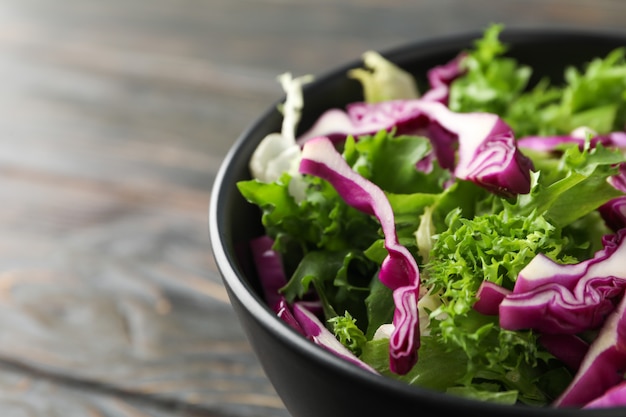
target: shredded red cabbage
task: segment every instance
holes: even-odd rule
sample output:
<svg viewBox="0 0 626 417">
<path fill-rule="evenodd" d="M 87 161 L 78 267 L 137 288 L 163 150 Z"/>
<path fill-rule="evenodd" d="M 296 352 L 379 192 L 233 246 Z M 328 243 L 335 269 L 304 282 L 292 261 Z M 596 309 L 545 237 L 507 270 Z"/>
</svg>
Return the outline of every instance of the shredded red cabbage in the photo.
<svg viewBox="0 0 626 417">
<path fill-rule="evenodd" d="M 251 240 L 250 245 L 263 292 L 267 302 L 280 319 L 296 331 L 318 345 L 344 359 L 370 372 L 377 373 L 374 369 L 360 360 L 339 342 L 335 337 L 324 325 L 317 316 L 321 314 L 321 308 L 319 302 L 299 301 L 290 306 L 285 297 L 281 295 L 279 290 L 287 283 L 280 255 L 272 249 L 273 241 L 269 236 L 262 236 Z"/>
<path fill-rule="evenodd" d="M 607 319 L 597 337 L 592 343 L 573 380 L 553 405 L 557 407 L 581 407 L 602 396 L 609 390 L 621 382 L 626 368 L 626 298 L 623 298 L 617 308 Z"/>
<path fill-rule="evenodd" d="M 294 315 L 286 299 L 281 296 L 278 302 L 274 305 L 274 310 L 279 318 L 303 336 L 307 337 L 308 336 L 306 332 L 302 327 L 299 322 Z"/>
<path fill-rule="evenodd" d="M 423 100 L 440 102 L 444 104 L 448 104 L 450 85 L 454 80 L 463 75 L 466 71 L 462 68 L 461 63 L 467 54 L 461 52 L 457 57 L 446 64 L 434 67 L 428 71 L 427 76 L 431 88 L 422 97 Z"/>
<path fill-rule="evenodd" d="M 587 409 L 600 408 L 608 408 L 613 407 L 626 406 L 626 382 L 622 382 L 606 391 L 603 395 L 591 401 L 581 408 Z"/>
<path fill-rule="evenodd" d="M 395 309 L 393 320 L 394 330 L 390 339 L 390 371 L 400 374 L 406 374 L 417 361 L 417 350 L 419 346 L 419 317 L 417 308 L 420 280 L 420 274 L 415 260 L 409 251 L 398 242 L 392 208 L 383 191 L 377 186 L 353 171 L 327 138 L 316 138 L 306 143 L 303 149 L 300 172 L 304 174 L 314 175 L 329 181 L 346 203 L 365 213 L 375 216 L 380 222 L 384 235 L 384 241 L 388 254 L 382 264 L 379 274 L 380 281 L 393 290 Z"/>
<path fill-rule="evenodd" d="M 626 196 L 622 196 L 613 199 L 602 205 L 598 209 L 598 211 L 608 227 L 614 231 L 618 231 L 621 229 L 626 228 Z"/>
<path fill-rule="evenodd" d="M 585 143 L 585 138 L 578 135 L 558 135 L 556 136 L 530 136 L 518 139 L 518 147 L 523 148 L 532 149 L 537 151 L 548 152 L 557 151 L 560 145 L 575 143 L 582 148 Z M 593 135 L 590 139 L 590 146 L 594 147 L 599 143 L 606 147 L 617 148 L 626 148 L 626 132 L 617 131 L 602 135 Z"/>
<path fill-rule="evenodd" d="M 570 334 L 541 334 L 537 341 L 549 352 L 571 369 L 575 371 L 578 369 L 589 347 L 588 343 L 583 340 L 576 335 Z M 513 292 L 499 285 L 489 281 L 483 281 L 480 286 L 477 292 L 477 300 L 472 307 L 481 314 L 494 316 L 499 314 L 499 307 L 503 300 Z"/>
<path fill-rule="evenodd" d="M 605 277 L 594 277 L 580 280 L 573 292 L 558 284 L 550 284 L 530 292 L 510 295 L 506 297 L 500 305 L 500 327 L 510 330 L 533 329 L 542 332 L 560 334 L 574 334 L 580 332 L 599 328 L 615 307 L 614 302 L 620 298 L 626 286 L 626 282 L 623 278 Z M 622 256 L 626 254 L 624 250 Z"/>
<path fill-rule="evenodd" d="M 361 368 L 373 373 L 378 374 L 376 370 L 359 359 L 349 350 L 342 344 L 336 338 L 324 325 L 314 313 L 308 309 L 306 304 L 301 302 L 295 302 L 293 305 L 293 315 L 307 338 L 319 346 L 331 352 L 341 358 Z"/>
<path fill-rule="evenodd" d="M 542 255 L 538 255 L 520 272 L 512 294 L 506 296 L 501 303 L 499 309 L 501 327 L 508 330 L 531 329 L 552 334 L 572 334 L 600 327 L 622 296 L 626 287 L 626 270 L 623 266 L 623 260 L 626 255 L 626 228 L 614 235 L 604 239 L 605 247 L 596 253 L 594 257 L 577 264 L 559 264 Z"/>
<path fill-rule="evenodd" d="M 430 139 L 441 167 L 452 169 L 457 178 L 471 181 L 499 195 L 508 196 L 528 193 L 530 189 L 530 172 L 533 167 L 531 161 L 518 150 L 512 129 L 498 115 L 487 113 L 456 113 L 451 111 L 442 103 L 423 100 L 399 100 L 376 103 L 353 103 L 348 106 L 346 112 L 336 109 L 332 109 L 323 114 L 312 128 L 297 140 L 302 143 L 319 136 L 325 136 L 332 140 L 342 139 L 350 135 L 355 136 L 370 135 L 382 130 L 396 129 L 397 134 L 418 134 L 426 136 Z"/>
<path fill-rule="evenodd" d="M 511 293 L 511 291 L 501 286 L 490 281 L 481 281 L 481 284 L 477 292 L 477 301 L 474 303 L 473 308 L 480 313 L 486 315 L 498 315 L 499 311 L 499 307 L 504 298 Z"/>
<path fill-rule="evenodd" d="M 280 293 L 280 289 L 287 284 L 287 281 L 283 267 L 283 263 L 280 254 L 272 248 L 274 243 L 273 239 L 266 235 L 252 239 L 249 244 L 251 249 L 253 259 L 266 303 L 276 312 L 278 302 L 284 302 L 284 299 Z"/>
<path fill-rule="evenodd" d="M 563 334 L 541 334 L 538 339 L 538 341 L 544 348 L 567 366 L 570 370 L 577 371 L 589 349 L 589 344 L 578 336 L 577 335 Z"/>
</svg>

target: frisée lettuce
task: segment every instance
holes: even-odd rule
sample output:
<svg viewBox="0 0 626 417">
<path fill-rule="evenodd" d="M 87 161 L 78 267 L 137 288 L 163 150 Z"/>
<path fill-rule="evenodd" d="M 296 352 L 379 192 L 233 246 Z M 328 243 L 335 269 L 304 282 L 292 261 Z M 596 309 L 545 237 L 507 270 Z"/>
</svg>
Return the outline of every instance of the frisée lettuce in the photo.
<svg viewBox="0 0 626 417">
<path fill-rule="evenodd" d="M 372 51 L 364 55 L 365 68 L 351 70 L 349 75 L 363 84 L 365 101 L 326 111 L 305 133 L 296 138 L 294 125 L 306 107 L 299 90 L 306 78 L 281 77 L 287 96 L 282 112 L 290 117 L 282 132 L 270 135 L 252 159 L 253 178 L 237 183 L 242 196 L 260 208 L 265 234 L 259 238 L 267 255 L 254 257 L 270 308 L 303 336 L 368 371 L 416 385 L 474 399 L 509 404 L 585 406 L 626 404 L 626 390 L 614 388 L 624 376 L 624 360 L 614 364 L 605 358 L 620 348 L 605 341 L 620 340 L 626 276 L 606 272 L 620 269 L 618 258 L 606 256 L 626 222 L 626 157 L 626 93 L 626 63 L 622 49 L 591 61 L 585 68 L 567 68 L 561 86 L 545 79 L 531 86 L 532 69 L 506 56 L 506 46 L 498 39 L 503 26 L 493 24 L 472 47 L 428 72 L 429 87 L 421 93 L 411 75 Z M 588 398 L 574 399 L 593 376 L 613 371 L 619 375 Z M 574 271 L 590 283 L 569 297 L 569 288 L 556 288 L 562 278 L 560 271 Z M 520 293 L 521 287 L 536 265 L 547 266 L 537 288 Z M 561 313 L 571 315 L 571 333 L 553 331 Z M 595 312 L 590 320 L 577 319 L 575 310 Z M 541 309 L 553 308 L 557 319 L 548 317 Z M 614 262 L 612 267 L 602 267 L 602 262 Z M 598 302 L 597 293 L 607 297 Z"/>
</svg>

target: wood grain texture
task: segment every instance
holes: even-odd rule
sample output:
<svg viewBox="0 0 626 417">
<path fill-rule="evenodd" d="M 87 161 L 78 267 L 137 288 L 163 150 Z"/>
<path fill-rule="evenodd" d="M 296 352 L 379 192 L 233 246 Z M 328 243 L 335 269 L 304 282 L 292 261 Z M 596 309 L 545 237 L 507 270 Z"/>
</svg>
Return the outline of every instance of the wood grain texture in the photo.
<svg viewBox="0 0 626 417">
<path fill-rule="evenodd" d="M 619 0 L 425 0 L 413 1 L 335 0 L 1 0 L 0 5 L 0 303 L 0 415 L 64 416 L 85 415 L 114 417 L 182 415 L 280 417 L 288 415 L 262 371 L 230 307 L 212 256 L 206 225 L 211 186 L 220 162 L 236 138 L 259 114 L 283 95 L 275 77 L 282 72 L 319 74 L 358 57 L 368 49 L 382 50 L 417 40 L 483 29 L 490 22 L 503 22 L 509 27 L 569 27 L 622 31 L 626 2 Z"/>
<path fill-rule="evenodd" d="M 3 417 L 121 417 L 166 417 L 170 416 L 191 417 L 211 416 L 188 408 L 177 407 L 171 404 L 155 404 L 144 401 L 140 398 L 115 394 L 99 389 L 86 390 L 83 385 L 73 385 L 69 383 L 58 382 L 43 375 L 25 375 L 23 371 L 16 368 L 2 364 L 0 368 L 0 407 Z M 219 414 L 211 414 L 217 417 Z"/>
</svg>

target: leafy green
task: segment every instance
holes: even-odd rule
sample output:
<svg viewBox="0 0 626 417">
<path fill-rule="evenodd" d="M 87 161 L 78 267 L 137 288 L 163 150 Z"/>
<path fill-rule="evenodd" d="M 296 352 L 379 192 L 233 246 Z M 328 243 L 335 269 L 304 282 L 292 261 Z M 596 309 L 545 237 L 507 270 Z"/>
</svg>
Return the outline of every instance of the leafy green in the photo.
<svg viewBox="0 0 626 417">
<path fill-rule="evenodd" d="M 267 183 L 256 180 L 239 181 L 237 185 L 242 195 L 250 202 L 260 207 L 262 211 L 262 223 L 268 235 L 276 240 L 275 249 L 283 253 L 294 247 L 299 251 L 301 256 L 311 250 L 318 248 L 335 251 L 339 251 L 351 248 L 363 248 L 378 237 L 378 223 L 369 216 L 345 204 L 331 185 L 315 177 L 307 176 L 302 178 L 307 184 L 304 201 L 297 203 L 289 191 L 290 176 L 285 175 L 278 181 Z"/>
<path fill-rule="evenodd" d="M 343 316 L 338 315 L 329 319 L 328 322 L 331 324 L 333 333 L 341 343 L 349 349 L 356 355 L 360 355 L 363 347 L 367 341 L 364 332 L 356 326 L 356 319 L 353 318 L 347 310 Z"/>
<path fill-rule="evenodd" d="M 600 133 L 606 133 L 615 129 L 623 129 L 626 118 L 625 110 L 626 102 L 626 71 L 625 48 L 620 48 L 611 52 L 604 58 L 597 58 L 591 61 L 583 71 L 570 66 L 565 73 L 566 87 L 564 88 L 560 105 L 560 111 L 556 119 L 563 125 L 562 130 L 569 131 L 579 126 L 587 126 Z"/>
<path fill-rule="evenodd" d="M 403 376 L 399 376 L 391 373 L 388 368 L 388 349 L 389 339 L 372 340 L 366 343 L 360 358 L 385 376 L 392 377 L 411 384 L 444 392 L 448 387 L 457 385 L 459 380 L 465 372 L 467 360 L 462 351 L 456 348 L 451 349 L 447 346 L 443 345 L 436 339 L 426 336 L 421 338 L 421 343 L 418 362 L 410 372 Z"/>
<path fill-rule="evenodd" d="M 527 85 L 531 74 L 531 68 L 519 65 L 517 61 L 504 55 L 507 48 L 498 38 L 500 33 L 503 29 L 503 25 L 492 25 L 486 29 L 482 38 L 475 41 L 475 49 L 469 50 L 461 63 L 466 73 L 451 84 L 449 96 L 449 108 L 454 111 L 465 112 L 482 111 L 501 115 L 506 113 L 508 106 L 523 92 Z"/>
<path fill-rule="evenodd" d="M 563 84 L 558 86 L 545 78 L 529 89 L 531 68 L 505 55 L 508 47 L 499 40 L 503 25 L 492 25 L 486 29 L 482 38 L 476 41 L 473 49 L 468 52 L 462 64 L 467 73 L 451 84 L 449 105 L 452 110 L 461 112 L 484 111 L 498 114 L 512 127 L 518 137 L 533 135 L 565 135 L 581 126 L 586 126 L 598 133 L 607 133 L 614 130 L 622 130 L 626 122 L 626 48 L 617 48 L 605 56 L 594 59 L 582 68 L 571 66 L 564 69 Z"/>
<path fill-rule="evenodd" d="M 366 68 L 356 68 L 349 71 L 348 76 L 355 79 L 362 83 L 365 101 L 370 103 L 390 100 L 418 98 L 419 94 L 415 80 L 410 74 L 382 56 L 378 53 L 374 51 L 368 51 L 363 54 L 364 64 Z"/>
</svg>

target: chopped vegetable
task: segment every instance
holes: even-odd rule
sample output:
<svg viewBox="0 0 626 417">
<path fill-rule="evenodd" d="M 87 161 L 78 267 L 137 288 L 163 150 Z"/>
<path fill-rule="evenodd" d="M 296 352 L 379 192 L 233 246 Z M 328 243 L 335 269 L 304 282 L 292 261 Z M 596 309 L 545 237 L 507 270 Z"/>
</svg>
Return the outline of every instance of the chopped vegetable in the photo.
<svg viewBox="0 0 626 417">
<path fill-rule="evenodd" d="M 369 135 L 382 130 L 395 130 L 399 133 L 412 133 L 422 131 L 432 142 L 437 159 L 442 167 L 454 169 L 454 175 L 460 179 L 473 181 L 497 193 L 508 196 L 528 192 L 530 188 L 530 171 L 532 167 L 532 162 L 517 149 L 513 132 L 497 115 L 485 113 L 454 113 L 441 103 L 419 100 L 395 101 L 375 104 L 355 103 L 348 107 L 347 114 L 335 109 L 326 112 L 312 129 L 299 138 L 299 142 L 320 136 L 340 137 Z M 456 161 L 456 147 L 458 143 L 458 161 Z"/>
<path fill-rule="evenodd" d="M 601 331 L 591 345 L 580 366 L 574 379 L 568 387 L 554 403 L 554 406 L 563 407 L 582 406 L 605 394 L 605 392 L 623 381 L 626 370 L 626 298 L 623 298 L 616 309 L 607 319 Z"/>
<path fill-rule="evenodd" d="M 375 51 L 367 51 L 363 56 L 363 60 L 366 68 L 357 68 L 353 69 L 348 72 L 349 76 L 358 80 L 362 83 L 364 93 L 365 101 L 372 103 L 400 99 L 414 99 L 420 97 L 415 80 L 409 73 L 403 70 L 383 57 Z"/>
<path fill-rule="evenodd" d="M 608 227 L 615 231 L 619 230 L 626 227 L 626 196 L 621 196 L 613 199 L 599 207 L 598 210 Z"/>
<path fill-rule="evenodd" d="M 512 294 L 506 296 L 499 306 L 500 327 L 510 330 L 531 329 L 550 334 L 574 334 L 596 329 L 603 325 L 608 315 L 614 310 L 616 302 L 622 297 L 626 288 L 626 269 L 623 262 L 626 256 L 626 229 L 622 229 L 613 241 L 608 242 L 607 246 L 592 258 L 576 264 L 562 265 L 550 260 L 541 254 L 537 255 L 519 274 Z"/>
<path fill-rule="evenodd" d="M 370 366 L 356 357 L 353 353 L 337 340 L 333 334 L 328 330 L 315 314 L 314 314 L 301 303 L 295 303 L 293 306 L 293 315 L 296 319 L 305 334 L 307 338 L 323 348 L 330 351 L 345 360 L 367 371 L 377 374 L 379 373 Z"/>
<path fill-rule="evenodd" d="M 258 180 L 265 182 L 277 181 L 284 173 L 296 174 L 300 156 L 300 149 L 295 140 L 295 132 L 300 119 L 303 105 L 302 86 L 312 80 L 312 76 L 306 76 L 293 79 L 290 73 L 285 73 L 279 77 L 287 98 L 282 108 L 283 120 L 281 132 L 269 134 L 259 143 L 252 156 L 249 163 L 251 175 Z M 289 192 L 298 199 L 302 199 L 302 192 L 298 181 L 294 180 Z"/>
<path fill-rule="evenodd" d="M 419 319 L 417 309 L 417 303 L 419 291 L 419 271 L 415 260 L 405 247 L 399 244 L 395 228 L 392 208 L 381 189 L 354 172 L 335 150 L 331 142 L 323 137 L 307 142 L 304 147 L 300 169 L 302 173 L 314 175 L 329 181 L 346 202 L 359 210 L 376 217 L 380 222 L 383 230 L 385 247 L 388 252 L 387 257 L 383 260 L 378 279 L 392 290 L 395 307 L 393 323 L 395 327 L 390 340 L 390 367 L 393 372 L 404 374 L 410 370 L 417 360 L 417 350 L 419 346 Z"/>
</svg>

